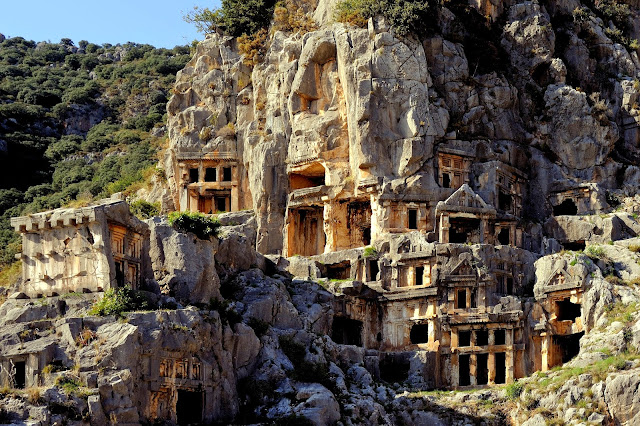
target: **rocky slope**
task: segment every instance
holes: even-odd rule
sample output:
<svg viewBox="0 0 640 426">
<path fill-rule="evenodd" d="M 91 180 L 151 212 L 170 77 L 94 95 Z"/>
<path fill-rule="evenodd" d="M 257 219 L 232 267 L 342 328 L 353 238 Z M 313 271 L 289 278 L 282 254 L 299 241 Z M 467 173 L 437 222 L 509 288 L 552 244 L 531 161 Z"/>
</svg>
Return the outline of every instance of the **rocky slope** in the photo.
<svg viewBox="0 0 640 426">
<path fill-rule="evenodd" d="M 280 258 L 266 258 L 255 252 L 255 220 L 251 213 L 223 215 L 222 239 L 211 241 L 198 240 L 193 234 L 180 234 L 157 218 L 147 221 L 151 225 L 153 269 L 161 291 L 147 294 L 150 303 L 163 309 L 128 313 L 121 318 L 88 315 L 94 295 L 71 294 L 33 302 L 10 299 L 1 306 L 0 357 L 34 354 L 51 357 L 50 367 L 39 372 L 42 385 L 20 390 L 3 389 L 0 401 L 3 423 L 50 424 L 138 424 L 162 419 L 170 425 L 177 413 L 165 412 L 149 391 L 162 379 L 162 366 L 157 370 L 158 359 L 196 359 L 212 380 L 205 384 L 215 390 L 205 409 L 208 422 L 298 424 L 432 424 L 436 425 L 499 424 L 537 425 L 542 424 L 635 424 L 640 415 L 637 393 L 639 366 L 640 323 L 636 309 L 640 295 L 640 271 L 637 238 L 603 246 L 591 255 L 569 252 L 542 257 L 535 263 L 541 286 L 548 271 L 563 263 L 589 283 L 582 316 L 589 329 L 580 343 L 580 354 L 565 366 L 521 380 L 515 384 L 471 391 L 417 391 L 409 385 L 383 382 L 366 370 L 368 351 L 360 347 L 336 344 L 329 338 L 333 317 L 333 300 L 341 283 L 324 285 L 294 277 L 275 265 L 289 263 Z M 221 292 L 226 303 L 180 305 L 181 294 L 218 297 Z M 214 269 L 209 271 L 197 252 L 215 252 Z"/>
<path fill-rule="evenodd" d="M 446 2 L 437 12 L 437 25 L 421 37 L 401 36 L 381 17 L 370 19 L 364 29 L 333 21 L 333 0 L 308 7 L 319 28 L 308 33 L 277 31 L 270 34 L 263 59 L 254 65 L 244 62 L 235 38 L 213 33 L 200 43 L 192 60 L 179 74 L 168 108 L 170 145 L 163 162 L 168 185 L 159 183 L 145 196 L 171 210 L 180 207 L 185 170 L 177 166 L 181 158 L 234 159 L 244 170 L 237 178 L 242 206 L 254 210 L 219 215 L 223 225 L 220 239 L 204 240 L 177 232 L 161 218 L 149 219 L 151 273 L 147 286 L 148 310 L 107 317 L 89 315 L 92 296 L 73 294 L 35 301 L 10 299 L 0 307 L 0 356 L 6 359 L 35 354 L 50 360 L 51 367 L 35 372 L 42 386 L 2 391 L 0 421 L 40 424 L 129 424 L 186 421 L 189 409 L 201 409 L 207 422 L 251 424 L 519 424 L 635 424 L 639 422 L 640 322 L 636 311 L 640 298 L 638 198 L 638 108 L 640 60 L 633 39 L 640 38 L 637 2 L 629 2 L 628 15 L 612 16 L 603 7 L 619 3 L 567 1 Z M 545 329 L 552 316 L 537 303 L 559 270 L 580 284 L 582 305 L 574 323 L 584 327 L 577 355 L 565 364 L 506 385 L 459 391 L 432 390 L 413 375 L 404 384 L 382 380 L 372 361 L 379 351 L 333 342 L 331 333 L 337 301 L 354 292 L 365 299 L 375 284 L 320 279 L 322 262 L 362 256 L 362 248 L 327 253 L 321 258 L 281 257 L 288 252 L 287 211 L 295 202 L 292 176 L 310 159 L 323 165 L 322 197 L 338 200 L 365 194 L 374 185 L 370 238 L 381 255 L 401 257 L 407 247 L 451 252 L 450 264 L 462 259 L 519 257 L 522 288 L 518 294 L 500 298 L 492 313 L 520 311 L 526 334 Z M 440 180 L 436 155 L 444 147 L 456 152 L 473 153 L 469 174 L 478 204 L 492 168 L 499 162 L 524 173 L 521 213 L 522 246 L 435 243 L 435 229 L 393 235 L 385 226 L 384 200 L 442 200 L 453 193 Z M 589 194 L 577 202 L 581 215 L 563 215 L 559 195 L 576 190 Z M 200 406 L 181 406 L 181 392 L 196 392 L 197 385 L 207 393 Z M 337 229 L 325 225 L 328 252 L 344 244 Z M 424 362 L 414 350 L 409 371 L 416 372 Z M 4 363 L 2 373 L 15 378 L 15 365 Z M 535 365 L 530 346 L 524 364 Z M 471 186 L 461 183 L 462 194 L 471 194 Z M 332 206 L 322 213 L 332 219 Z"/>
<path fill-rule="evenodd" d="M 595 210 L 618 205 L 617 197 L 634 194 L 638 187 L 638 107 L 640 62 L 637 49 L 627 47 L 608 36 L 614 24 L 596 6 L 576 1 L 469 3 L 453 1 L 438 10 L 437 28 L 431 29 L 428 38 L 401 37 L 381 18 L 371 19 L 366 29 L 332 22 L 332 2 L 321 2 L 314 15 L 321 29 L 307 33 L 275 31 L 268 41 L 264 60 L 254 66 L 245 65 L 234 38 L 215 34 L 201 42 L 191 62 L 179 73 L 174 94 L 168 105 L 171 148 L 164 166 L 173 194 L 177 194 L 180 179 L 175 164 L 175 155 L 232 152 L 242 161 L 247 174 L 241 187 L 251 196 L 258 223 L 258 251 L 265 253 L 281 253 L 284 245 L 279 233 L 285 226 L 289 174 L 295 164 L 317 157 L 326 169 L 325 183 L 339 193 L 350 193 L 373 177 L 379 182 L 382 196 L 425 195 L 439 190 L 434 155 L 441 144 L 455 145 L 459 150 L 476 153 L 476 161 L 501 160 L 529 175 L 523 198 L 523 215 L 529 223 L 543 222 L 552 214 L 548 195 L 590 182 L 600 195 Z M 624 22 L 627 40 L 640 38 L 638 12 L 632 3 Z"/>
</svg>

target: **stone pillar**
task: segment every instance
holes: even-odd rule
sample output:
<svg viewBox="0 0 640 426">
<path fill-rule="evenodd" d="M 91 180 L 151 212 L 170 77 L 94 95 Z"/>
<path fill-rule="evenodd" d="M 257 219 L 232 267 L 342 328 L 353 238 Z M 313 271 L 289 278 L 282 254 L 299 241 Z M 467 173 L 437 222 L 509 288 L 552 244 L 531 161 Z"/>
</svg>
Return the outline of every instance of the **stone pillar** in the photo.
<svg viewBox="0 0 640 426">
<path fill-rule="evenodd" d="M 455 388 L 459 386 L 459 353 L 451 353 L 451 386 Z M 457 333 L 452 333 L 452 347 L 453 345 L 453 340 L 457 341 Z"/>
<path fill-rule="evenodd" d="M 551 346 L 551 336 L 546 333 L 541 333 L 541 371 L 545 372 L 549 370 L 550 368 L 549 362 L 551 358 L 552 353 Z"/>
<path fill-rule="evenodd" d="M 495 382 L 496 371 L 495 362 L 495 353 L 493 352 L 489 352 L 488 357 L 488 384 L 494 384 Z M 493 345 L 493 332 L 490 332 L 489 339 L 489 345 Z"/>
<path fill-rule="evenodd" d="M 511 383 L 514 379 L 514 370 L 515 362 L 514 345 L 513 346 L 514 339 L 514 330 L 509 328 L 506 332 L 506 342 L 507 346 L 506 359 L 506 383 Z"/>
<path fill-rule="evenodd" d="M 449 226 L 450 228 L 449 217 L 446 215 L 441 213 L 440 218 L 439 241 L 441 243 L 448 243 L 449 241 Z"/>
<path fill-rule="evenodd" d="M 477 384 L 477 354 L 473 353 L 470 356 L 470 364 L 469 369 L 470 381 L 470 385 L 472 386 L 476 386 Z"/>
<path fill-rule="evenodd" d="M 336 236 L 337 228 L 334 224 L 334 216 L 335 214 L 334 209 L 335 207 L 333 203 L 325 203 L 323 210 L 323 226 L 318 228 L 323 230 L 326 238 L 325 245 L 322 251 L 318 251 L 318 253 L 327 253 L 337 251 L 337 240 Z"/>
</svg>

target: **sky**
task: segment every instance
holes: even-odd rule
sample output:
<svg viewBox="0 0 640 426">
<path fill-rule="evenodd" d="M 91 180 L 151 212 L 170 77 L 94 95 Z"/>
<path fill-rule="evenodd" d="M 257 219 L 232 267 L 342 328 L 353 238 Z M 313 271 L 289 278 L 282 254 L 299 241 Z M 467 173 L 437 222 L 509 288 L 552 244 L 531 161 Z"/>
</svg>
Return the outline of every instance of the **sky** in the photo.
<svg viewBox="0 0 640 426">
<path fill-rule="evenodd" d="M 220 6 L 220 0 L 38 0 L 0 0 L 0 32 L 7 37 L 21 36 L 29 40 L 58 42 L 63 38 L 69 38 L 77 45 L 81 39 L 97 44 L 109 43 L 114 45 L 120 43 L 133 42 L 168 48 L 178 45 L 190 44 L 194 40 L 201 40 L 205 36 L 195 31 L 195 26 L 184 21 L 182 16 L 192 10 L 194 6 L 216 8 Z"/>
</svg>

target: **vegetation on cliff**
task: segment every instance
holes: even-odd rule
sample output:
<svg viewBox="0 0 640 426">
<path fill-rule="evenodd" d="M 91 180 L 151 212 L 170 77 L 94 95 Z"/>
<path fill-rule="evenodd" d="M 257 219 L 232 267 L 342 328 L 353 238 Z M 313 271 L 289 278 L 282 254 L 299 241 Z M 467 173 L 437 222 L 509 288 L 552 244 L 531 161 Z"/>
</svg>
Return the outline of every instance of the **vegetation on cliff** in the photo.
<svg viewBox="0 0 640 426">
<path fill-rule="evenodd" d="M 156 153 L 164 140 L 149 133 L 155 127 L 163 124 L 167 101 L 177 73 L 190 59 L 190 47 L 180 46 L 170 49 L 157 49 L 152 46 L 133 43 L 113 46 L 108 44 L 101 46 L 81 40 L 77 46 L 69 39 L 63 39 L 58 43 L 28 41 L 20 36 L 0 41 L 0 270 L 13 262 L 15 253 L 20 251 L 18 239 L 9 225 L 10 217 L 63 206 L 73 201 L 82 203 L 128 189 L 135 190 L 141 182 L 155 174 Z"/>
</svg>

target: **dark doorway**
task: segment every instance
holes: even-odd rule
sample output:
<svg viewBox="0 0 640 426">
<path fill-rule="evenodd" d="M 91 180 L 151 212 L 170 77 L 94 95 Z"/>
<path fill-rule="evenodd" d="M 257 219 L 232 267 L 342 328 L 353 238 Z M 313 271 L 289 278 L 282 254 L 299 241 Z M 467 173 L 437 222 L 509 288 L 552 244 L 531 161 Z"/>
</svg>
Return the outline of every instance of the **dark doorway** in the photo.
<svg viewBox="0 0 640 426">
<path fill-rule="evenodd" d="M 227 199 L 223 197 L 215 197 L 216 211 L 220 212 L 224 212 L 227 211 L 226 202 Z"/>
<path fill-rule="evenodd" d="M 408 212 L 408 228 L 411 229 L 418 229 L 417 222 L 417 215 L 418 211 L 415 209 L 409 209 Z"/>
<path fill-rule="evenodd" d="M 577 215 L 577 207 L 573 200 L 569 199 L 565 199 L 562 203 L 558 205 L 553 207 L 553 216 L 566 215 Z"/>
<path fill-rule="evenodd" d="M 511 277 L 507 277 L 507 290 L 506 288 L 507 293 L 505 294 L 509 295 L 512 295 L 513 293 L 513 280 Z"/>
<path fill-rule="evenodd" d="M 330 264 L 326 265 L 326 274 L 328 279 L 346 280 L 350 279 L 351 269 L 351 265 L 349 261 L 346 261 L 335 264 Z"/>
<path fill-rule="evenodd" d="M 467 347 L 471 345 L 471 331 L 469 330 L 462 330 L 458 332 L 458 346 L 463 347 Z"/>
<path fill-rule="evenodd" d="M 580 338 L 584 335 L 584 331 L 580 333 L 574 334 L 566 336 L 553 336 L 553 342 L 555 346 L 556 350 L 560 351 L 562 364 L 569 361 L 577 355 L 578 355 L 580 348 Z"/>
<path fill-rule="evenodd" d="M 511 212 L 512 204 L 512 200 L 511 195 L 505 193 L 501 191 L 500 191 L 498 195 L 498 199 L 499 209 L 505 212 Z"/>
<path fill-rule="evenodd" d="M 476 330 L 476 346 L 488 346 L 488 330 Z"/>
<path fill-rule="evenodd" d="M 415 270 L 415 285 L 418 286 L 422 286 L 423 284 L 424 267 L 416 267 Z"/>
<path fill-rule="evenodd" d="M 477 385 L 486 385 L 488 382 L 488 356 L 487 352 L 482 354 L 477 354 L 476 371 L 476 381 Z"/>
<path fill-rule="evenodd" d="M 505 345 L 506 343 L 506 331 L 503 329 L 499 329 L 494 331 L 494 345 Z"/>
<path fill-rule="evenodd" d="M 378 259 L 371 259 L 369 260 L 368 261 L 369 273 L 369 277 L 368 281 L 376 281 L 379 271 Z"/>
<path fill-rule="evenodd" d="M 470 379 L 470 355 L 466 354 L 460 354 L 459 357 L 459 386 L 468 386 L 471 384 Z"/>
<path fill-rule="evenodd" d="M 573 251 L 582 251 L 584 250 L 586 246 L 585 241 L 581 240 L 578 241 L 570 242 L 563 243 L 562 245 L 564 250 Z"/>
<path fill-rule="evenodd" d="M 190 183 L 194 183 L 198 182 L 198 174 L 199 176 L 198 169 L 196 168 L 191 168 L 193 169 L 189 169 L 189 181 Z"/>
<path fill-rule="evenodd" d="M 20 389 L 25 388 L 26 382 L 26 364 L 24 361 L 14 362 L 15 373 L 14 380 L 15 384 L 15 388 Z"/>
<path fill-rule="evenodd" d="M 477 232 L 480 228 L 480 219 L 460 218 L 451 218 L 450 221 L 449 238 L 449 242 L 452 243 L 464 244 L 468 242 L 471 243 L 471 236 L 473 232 Z"/>
<path fill-rule="evenodd" d="M 343 317 L 334 317 L 332 328 L 332 340 L 339 344 L 362 346 L 362 331 L 363 325 L 361 321 Z"/>
<path fill-rule="evenodd" d="M 445 173 L 442 177 L 442 186 L 445 188 L 450 188 L 451 186 L 451 179 L 449 174 Z"/>
<path fill-rule="evenodd" d="M 180 425 L 197 425 L 202 423 L 203 417 L 203 392 L 199 391 L 191 391 L 178 389 L 178 399 L 176 405 L 176 409 L 177 423 Z"/>
<path fill-rule="evenodd" d="M 370 245 L 371 241 L 371 227 L 369 226 L 365 226 L 367 227 L 362 227 L 362 240 L 364 245 Z"/>
<path fill-rule="evenodd" d="M 230 167 L 224 167 L 223 170 L 223 181 L 231 181 L 232 179 L 232 168 Z"/>
<path fill-rule="evenodd" d="M 502 352 L 494 353 L 495 359 L 495 384 L 504 384 L 506 381 L 506 353 Z"/>
<path fill-rule="evenodd" d="M 572 303 L 569 299 L 565 299 L 560 301 L 556 301 L 557 321 L 563 321 L 567 320 L 569 321 L 573 321 L 581 315 L 581 305 Z"/>
<path fill-rule="evenodd" d="M 115 262 L 116 270 L 116 283 L 117 287 L 124 287 L 125 283 L 124 262 L 122 261 L 117 261 Z"/>
<path fill-rule="evenodd" d="M 398 359 L 392 356 L 386 356 L 380 363 L 380 376 L 382 380 L 388 383 L 402 383 L 407 381 L 410 367 L 409 363 Z"/>
<path fill-rule="evenodd" d="M 428 343 L 429 339 L 428 332 L 428 324 L 415 324 L 412 328 L 410 334 L 410 339 L 412 344 Z"/>
<path fill-rule="evenodd" d="M 216 168 L 206 168 L 205 173 L 205 181 L 208 182 L 215 182 L 217 179 L 217 173 Z"/>
<path fill-rule="evenodd" d="M 466 304 L 466 289 L 461 289 L 463 290 L 457 290 L 457 300 L 456 307 L 459 309 L 466 309 L 467 305 Z"/>
<path fill-rule="evenodd" d="M 509 245 L 510 243 L 510 232 L 509 228 L 502 228 L 499 233 L 498 236 L 498 240 L 501 245 Z"/>
</svg>

